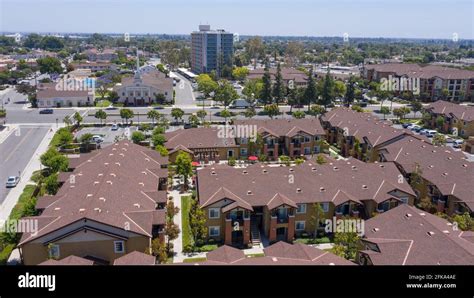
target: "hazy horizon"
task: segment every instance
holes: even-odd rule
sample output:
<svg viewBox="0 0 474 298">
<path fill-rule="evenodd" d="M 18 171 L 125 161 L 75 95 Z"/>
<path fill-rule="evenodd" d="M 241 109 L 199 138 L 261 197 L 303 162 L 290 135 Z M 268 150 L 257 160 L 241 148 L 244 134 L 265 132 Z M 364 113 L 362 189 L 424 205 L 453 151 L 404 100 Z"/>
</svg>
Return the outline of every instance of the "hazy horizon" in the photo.
<svg viewBox="0 0 474 298">
<path fill-rule="evenodd" d="M 454 32 L 461 39 L 474 39 L 474 1 L 466 0 L 450 0 L 390 1 L 361 0 L 357 1 L 341 0 L 332 1 L 288 0 L 208 0 L 196 1 L 186 0 L 164 1 L 140 0 L 136 1 L 126 0 L 35 0 L 0 0 L 0 32 L 74 33 L 135 34 L 155 34 L 186 35 L 197 29 L 199 24 L 210 24 L 213 29 L 219 28 L 242 35 L 313 37 L 342 37 L 345 32 L 351 37 L 358 38 L 444 39 L 452 39 Z"/>
</svg>

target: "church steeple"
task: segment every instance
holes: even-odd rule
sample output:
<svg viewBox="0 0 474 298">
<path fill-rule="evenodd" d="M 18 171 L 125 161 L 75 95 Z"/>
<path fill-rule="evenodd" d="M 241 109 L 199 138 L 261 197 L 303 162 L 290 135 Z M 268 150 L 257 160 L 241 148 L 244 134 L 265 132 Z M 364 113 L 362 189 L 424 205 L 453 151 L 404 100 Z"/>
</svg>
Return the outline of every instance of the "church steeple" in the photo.
<svg viewBox="0 0 474 298">
<path fill-rule="evenodd" d="M 137 45 L 136 52 L 136 70 L 134 78 L 135 83 L 136 82 L 141 82 L 141 75 L 139 69 L 140 68 L 139 59 L 138 47 Z"/>
</svg>

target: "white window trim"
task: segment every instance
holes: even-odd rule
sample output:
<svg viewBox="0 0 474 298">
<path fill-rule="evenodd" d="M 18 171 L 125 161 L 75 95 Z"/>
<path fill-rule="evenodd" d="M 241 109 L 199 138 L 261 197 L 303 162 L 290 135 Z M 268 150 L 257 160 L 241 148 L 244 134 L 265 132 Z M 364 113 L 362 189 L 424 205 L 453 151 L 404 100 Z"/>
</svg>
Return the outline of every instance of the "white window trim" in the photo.
<svg viewBox="0 0 474 298">
<path fill-rule="evenodd" d="M 295 231 L 304 231 L 306 227 L 305 225 L 305 221 L 295 221 Z M 303 228 L 298 229 L 298 227 L 297 229 L 299 222 L 301 225 L 301 223 L 303 224 Z"/>
<path fill-rule="evenodd" d="M 306 214 L 307 206 L 308 205 L 304 203 L 302 204 L 297 204 L 297 207 L 300 206 L 304 206 L 304 210 L 303 212 L 299 212 L 298 209 L 298 208 L 296 209 L 296 213 L 299 214 Z"/>
<path fill-rule="evenodd" d="M 209 236 L 212 237 L 216 237 L 220 236 L 220 226 L 209 226 Z M 213 229 L 217 229 L 217 233 L 216 235 L 212 235 L 211 233 L 211 229 L 212 231 Z"/>
<path fill-rule="evenodd" d="M 56 244 L 52 245 L 51 244 L 51 249 L 49 251 L 49 257 L 52 258 L 59 258 L 60 256 L 60 246 Z M 56 250 L 57 250 L 57 255 L 52 254 L 53 248 Z"/>
<path fill-rule="evenodd" d="M 114 241 L 114 252 L 117 253 L 125 253 L 125 246 L 124 241 L 120 240 L 121 241 Z M 122 251 L 118 251 L 117 248 L 117 243 L 121 243 L 122 245 Z"/>
<path fill-rule="evenodd" d="M 208 218 L 211 219 L 219 219 L 220 217 L 220 208 L 209 208 Z M 213 210 L 217 210 L 217 215 L 218 213 L 217 217 L 212 217 L 211 215 L 211 211 Z"/>
</svg>

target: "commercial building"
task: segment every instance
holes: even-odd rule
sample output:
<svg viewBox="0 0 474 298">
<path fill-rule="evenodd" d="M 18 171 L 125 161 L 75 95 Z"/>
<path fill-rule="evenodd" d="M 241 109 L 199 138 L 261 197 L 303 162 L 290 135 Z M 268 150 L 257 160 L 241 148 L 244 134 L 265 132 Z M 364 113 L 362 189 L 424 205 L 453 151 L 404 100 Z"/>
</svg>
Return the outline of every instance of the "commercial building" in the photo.
<svg viewBox="0 0 474 298">
<path fill-rule="evenodd" d="M 233 50 L 233 41 L 234 37 L 232 33 L 227 32 L 221 29 L 215 30 L 211 30 L 210 25 L 199 25 L 199 31 L 195 31 L 191 33 L 191 68 L 192 72 L 197 74 L 215 72 L 220 75 L 225 64 L 226 65 L 232 68 Z"/>
</svg>

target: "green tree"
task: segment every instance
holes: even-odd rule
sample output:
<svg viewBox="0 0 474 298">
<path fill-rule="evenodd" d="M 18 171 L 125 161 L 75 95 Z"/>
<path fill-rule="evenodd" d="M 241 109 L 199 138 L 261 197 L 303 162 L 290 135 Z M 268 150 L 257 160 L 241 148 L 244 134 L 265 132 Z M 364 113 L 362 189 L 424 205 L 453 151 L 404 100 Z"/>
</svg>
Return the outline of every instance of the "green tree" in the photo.
<svg viewBox="0 0 474 298">
<path fill-rule="evenodd" d="M 178 108 L 173 108 L 171 112 L 171 116 L 175 119 L 175 123 L 176 121 L 177 123 L 179 118 L 181 120 L 184 115 L 184 111 L 182 109 Z"/>
<path fill-rule="evenodd" d="M 85 144 L 86 145 L 91 143 L 93 136 L 91 133 L 86 133 L 81 136 L 79 141 L 83 144 Z"/>
<path fill-rule="evenodd" d="M 344 102 L 345 106 L 349 107 L 354 101 L 355 99 L 356 88 L 355 83 L 355 78 L 351 75 L 349 78 L 346 89 Z"/>
<path fill-rule="evenodd" d="M 57 131 L 56 135 L 57 135 L 56 137 L 58 141 L 58 145 L 60 146 L 64 146 L 70 144 L 73 140 L 74 138 L 72 134 L 69 130 L 65 129 L 61 129 Z"/>
<path fill-rule="evenodd" d="M 276 104 L 280 104 L 283 100 L 285 96 L 285 88 L 282 75 L 281 72 L 281 68 L 280 63 L 278 63 L 275 77 L 275 81 L 273 85 L 272 94 Z"/>
<path fill-rule="evenodd" d="M 244 112 L 244 116 L 247 118 L 252 118 L 257 115 L 256 114 L 255 108 L 247 108 Z"/>
<path fill-rule="evenodd" d="M 83 117 L 81 116 L 79 112 L 75 112 L 73 116 L 73 118 L 78 126 L 80 126 L 82 121 L 83 121 Z"/>
<path fill-rule="evenodd" d="M 220 112 L 220 116 L 225 118 L 225 123 L 227 123 L 227 119 L 232 116 L 230 112 L 226 109 Z"/>
<path fill-rule="evenodd" d="M 187 190 L 188 182 L 188 177 L 192 175 L 192 167 L 191 162 L 192 162 L 191 158 L 189 154 L 185 152 L 180 152 L 176 158 L 175 162 L 176 166 L 176 172 L 177 174 L 182 176 L 184 181 L 183 186 L 184 190 Z"/>
<path fill-rule="evenodd" d="M 161 145 L 157 145 L 155 148 L 155 150 L 159 152 L 161 156 L 165 157 L 169 155 L 169 153 L 166 147 Z"/>
<path fill-rule="evenodd" d="M 189 116 L 188 121 L 193 127 L 197 127 L 199 124 L 199 120 L 198 116 L 197 116 L 193 114 Z"/>
<path fill-rule="evenodd" d="M 236 91 L 232 85 L 226 80 L 222 80 L 220 81 L 219 82 L 219 86 L 215 92 L 214 96 L 214 100 L 223 104 L 225 109 L 235 100 L 239 97 Z"/>
<path fill-rule="evenodd" d="M 125 123 L 128 124 L 128 120 L 134 117 L 134 112 L 130 109 L 125 108 L 120 110 L 120 116 L 123 122 L 124 118 L 125 119 Z"/>
<path fill-rule="evenodd" d="M 154 127 L 155 123 L 155 122 L 160 115 L 160 113 L 155 110 L 151 110 L 147 112 L 147 117 L 149 120 L 150 118 Z"/>
<path fill-rule="evenodd" d="M 404 118 L 406 115 L 410 113 L 410 108 L 406 107 L 399 107 L 401 108 L 396 108 L 393 110 L 393 114 L 398 117 L 399 117 L 400 120 Z"/>
<path fill-rule="evenodd" d="M 218 87 L 218 83 L 213 80 L 208 74 L 200 74 L 196 79 L 196 81 L 198 85 L 198 91 L 202 92 L 206 99 L 209 97 L 211 93 L 216 91 Z"/>
<path fill-rule="evenodd" d="M 322 82 L 321 97 L 320 102 L 321 106 L 322 104 L 325 108 L 333 102 L 335 96 L 334 91 L 334 82 L 328 70 L 325 76 L 325 77 Z"/>
<path fill-rule="evenodd" d="M 191 199 L 191 203 L 189 215 L 189 224 L 191 233 L 193 237 L 194 243 L 198 243 L 201 239 L 201 241 L 205 239 L 207 234 L 206 220 L 206 216 L 205 212 L 199 205 L 198 201 L 195 199 Z"/>
<path fill-rule="evenodd" d="M 446 139 L 444 135 L 442 134 L 435 134 L 432 139 L 432 144 L 436 146 L 441 146 L 446 144 Z"/>
<path fill-rule="evenodd" d="M 386 115 L 390 114 L 390 109 L 388 107 L 385 106 L 381 107 L 380 112 L 382 115 L 383 113 L 384 119 L 383 117 L 384 121 L 386 119 Z"/>
<path fill-rule="evenodd" d="M 63 155 L 60 154 L 54 147 L 50 147 L 47 151 L 40 156 L 40 160 L 42 165 L 49 169 L 50 173 L 56 173 L 60 171 L 65 171 L 67 170 L 69 165 L 69 161 L 67 157 Z"/>
<path fill-rule="evenodd" d="M 308 113 L 310 110 L 311 104 L 316 103 L 318 97 L 316 85 L 312 70 L 311 70 L 308 76 L 308 80 L 306 88 L 303 95 L 303 102 L 308 105 Z"/>
<path fill-rule="evenodd" d="M 177 239 L 180 232 L 180 230 L 178 226 L 174 223 L 174 217 L 178 214 L 179 210 L 179 208 L 174 206 L 174 205 L 173 201 L 169 200 L 167 203 L 166 208 L 166 223 L 164 231 L 167 241 L 167 245 L 166 245 L 168 256 L 172 256 L 173 253 L 172 248 L 171 242 L 176 239 Z"/>
<path fill-rule="evenodd" d="M 305 114 L 306 115 L 303 111 L 294 111 L 292 114 L 292 116 L 296 119 L 300 119 L 305 118 Z"/>
<path fill-rule="evenodd" d="M 271 77 L 269 72 L 268 69 L 266 69 L 262 78 L 262 85 L 263 83 L 262 89 L 260 93 L 260 99 L 261 101 L 264 105 L 272 103 L 272 90 Z"/>
<path fill-rule="evenodd" d="M 232 77 L 236 80 L 240 81 L 244 81 L 249 72 L 248 68 L 244 67 L 235 67 L 232 71 Z"/>
<path fill-rule="evenodd" d="M 57 192 L 59 188 L 58 175 L 57 173 L 53 173 L 44 179 L 44 185 L 46 192 L 50 195 L 55 195 Z"/>
<path fill-rule="evenodd" d="M 268 104 L 270 105 L 265 105 L 264 110 L 265 113 L 272 119 L 280 114 L 280 112 L 279 108 L 277 104 Z"/>
<path fill-rule="evenodd" d="M 151 250 L 152 248 L 152 254 L 157 257 L 158 261 L 158 263 L 162 264 L 167 263 L 168 257 L 167 249 L 166 244 L 157 237 L 156 238 L 152 240 L 152 245 Z"/>
<path fill-rule="evenodd" d="M 199 112 L 198 110 L 196 114 L 201 120 L 201 124 L 204 124 L 204 120 L 207 114 L 208 113 L 204 110 L 199 110 Z"/>
<path fill-rule="evenodd" d="M 41 73 L 58 73 L 58 74 L 63 72 L 63 69 L 61 65 L 61 61 L 57 58 L 51 57 L 47 56 L 49 57 L 40 58 L 36 61 L 38 65 L 39 69 Z"/>
<path fill-rule="evenodd" d="M 137 144 L 145 140 L 146 138 L 146 137 L 143 132 L 139 131 L 134 131 L 131 136 L 133 143 Z"/>
<path fill-rule="evenodd" d="M 463 214 L 456 214 L 453 218 L 453 222 L 456 222 L 458 225 L 459 229 L 461 229 L 463 231 L 474 231 L 474 220 L 467 211 Z"/>
<path fill-rule="evenodd" d="M 322 154 L 318 154 L 316 160 L 316 162 L 320 165 L 322 165 L 326 163 L 327 162 L 325 156 Z"/>
<path fill-rule="evenodd" d="M 355 232 L 336 232 L 334 238 L 334 247 L 337 247 L 333 253 L 338 250 L 341 249 L 344 253 L 344 257 L 349 260 L 355 260 L 357 252 L 358 252 L 358 247 L 360 239 L 360 236 Z"/>
<path fill-rule="evenodd" d="M 411 107 L 416 117 L 416 113 L 421 111 L 423 108 L 423 107 L 422 103 L 418 101 L 414 101 L 413 103 L 412 101 Z"/>
<path fill-rule="evenodd" d="M 312 206 L 313 210 L 313 214 L 311 217 L 311 222 L 314 226 L 315 230 L 314 231 L 314 237 L 316 240 L 318 233 L 318 229 L 323 222 L 324 224 L 324 220 L 325 216 L 324 211 L 320 203 L 314 203 Z"/>
<path fill-rule="evenodd" d="M 95 118 L 100 120 L 100 124 L 102 125 L 102 121 L 106 119 L 107 118 L 107 114 L 104 110 L 100 109 L 101 110 L 97 110 L 94 116 L 95 116 Z"/>
<path fill-rule="evenodd" d="M 166 137 L 162 134 L 153 134 L 151 139 L 154 146 L 163 146 L 166 141 Z"/>
<path fill-rule="evenodd" d="M 325 108 L 319 105 L 312 105 L 309 112 L 310 114 L 316 117 L 319 115 L 321 115 L 325 112 Z"/>
</svg>

